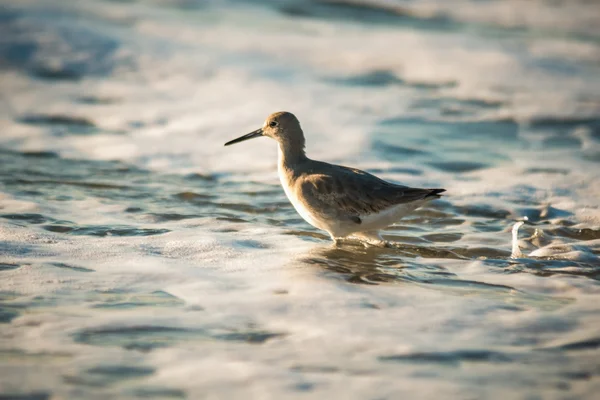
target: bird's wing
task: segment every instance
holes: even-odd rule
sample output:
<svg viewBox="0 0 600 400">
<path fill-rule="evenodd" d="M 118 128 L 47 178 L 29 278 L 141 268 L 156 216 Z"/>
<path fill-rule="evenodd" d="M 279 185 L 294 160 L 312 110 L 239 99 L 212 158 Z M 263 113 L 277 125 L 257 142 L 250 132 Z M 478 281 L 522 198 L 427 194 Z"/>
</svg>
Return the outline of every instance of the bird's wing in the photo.
<svg viewBox="0 0 600 400">
<path fill-rule="evenodd" d="M 395 205 L 413 202 L 434 196 L 439 198 L 437 194 L 442 192 L 442 189 L 420 189 L 391 184 L 363 171 L 341 167 L 337 174 L 309 174 L 299 180 L 298 184 L 302 197 L 306 199 L 313 208 L 330 215 L 349 218 L 357 223 L 361 222 L 360 217 L 374 213 L 378 213 Z"/>
</svg>

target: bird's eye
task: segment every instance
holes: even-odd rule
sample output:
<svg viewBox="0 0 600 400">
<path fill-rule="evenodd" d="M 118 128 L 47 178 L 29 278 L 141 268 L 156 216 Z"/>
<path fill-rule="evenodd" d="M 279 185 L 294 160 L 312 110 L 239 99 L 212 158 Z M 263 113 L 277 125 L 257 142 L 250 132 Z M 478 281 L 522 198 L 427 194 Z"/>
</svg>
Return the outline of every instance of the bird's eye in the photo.
<svg viewBox="0 0 600 400">
<path fill-rule="evenodd" d="M 275 121 L 271 121 L 269 124 L 270 128 L 271 126 L 272 128 L 277 126 L 279 124 Z"/>
</svg>

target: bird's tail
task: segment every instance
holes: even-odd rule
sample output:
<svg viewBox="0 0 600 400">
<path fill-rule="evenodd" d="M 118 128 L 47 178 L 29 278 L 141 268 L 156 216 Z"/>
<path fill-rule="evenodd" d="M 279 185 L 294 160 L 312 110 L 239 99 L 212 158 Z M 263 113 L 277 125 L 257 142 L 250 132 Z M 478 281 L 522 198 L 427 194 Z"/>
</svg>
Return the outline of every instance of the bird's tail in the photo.
<svg viewBox="0 0 600 400">
<path fill-rule="evenodd" d="M 440 193 L 447 191 L 444 189 L 438 188 L 440 189 L 426 189 L 430 191 L 428 192 L 430 193 L 426 194 L 425 198 L 432 198 L 430 197 L 436 198 L 436 199 L 441 197 Z"/>
</svg>

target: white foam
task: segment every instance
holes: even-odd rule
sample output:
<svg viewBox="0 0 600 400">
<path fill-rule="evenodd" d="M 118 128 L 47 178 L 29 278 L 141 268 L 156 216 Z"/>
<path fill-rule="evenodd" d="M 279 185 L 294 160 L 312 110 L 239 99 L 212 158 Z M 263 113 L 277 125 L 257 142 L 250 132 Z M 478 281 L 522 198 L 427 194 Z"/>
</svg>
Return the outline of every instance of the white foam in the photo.
<svg viewBox="0 0 600 400">
<path fill-rule="evenodd" d="M 388 70 L 408 81 L 425 82 L 457 82 L 457 87 L 444 89 L 445 94 L 462 98 L 501 99 L 508 104 L 494 113 L 524 121 L 540 115 L 574 116 L 593 112 L 595 106 L 577 100 L 598 92 L 599 82 L 570 74 L 560 74 L 536 67 L 537 58 L 572 55 L 562 39 L 530 39 L 536 51 L 528 54 L 466 33 L 428 34 L 395 28 L 338 23 L 335 30 L 328 21 L 285 18 L 267 26 L 254 24 L 272 16 L 272 11 L 250 8 L 246 11 L 253 18 L 241 18 L 239 12 L 217 7 L 210 12 L 216 14 L 200 25 L 173 15 L 154 14 L 154 9 L 121 5 L 122 18 L 141 18 L 133 29 L 110 33 L 119 44 L 115 53 L 128 53 L 127 57 L 109 57 L 116 73 L 112 79 L 88 79 L 84 87 L 66 84 L 49 92 L 43 83 L 4 74 L 5 90 L 13 94 L 6 101 L 13 116 L 28 113 L 72 114 L 72 99 L 80 95 L 116 98 L 118 103 L 89 106 L 78 105 L 75 113 L 94 122 L 105 134 L 82 137 L 58 138 L 7 120 L 10 144 L 18 148 L 55 150 L 70 156 L 99 159 L 119 159 L 162 170 L 240 171 L 242 165 L 251 170 L 273 169 L 275 146 L 271 143 L 246 143 L 244 147 L 223 149 L 222 143 L 260 125 L 270 112 L 286 109 L 296 113 L 307 131 L 309 152 L 316 157 L 340 160 L 359 153 L 375 120 L 409 113 L 410 98 L 404 98 L 401 90 L 364 90 L 356 97 L 356 89 L 340 87 L 336 90 L 320 79 L 327 77 L 360 74 L 374 70 Z M 80 2 L 75 7 L 106 19 L 113 6 L 92 2 Z M 30 40 L 43 47 L 44 35 L 60 30 L 56 22 L 42 20 L 39 35 L 31 34 Z M 597 48 L 584 43 L 572 51 L 588 60 L 597 59 Z M 96 22 L 87 34 L 108 35 Z M 506 8 L 496 1 L 493 7 Z M 132 62 L 135 70 L 125 68 Z M 435 7 L 446 7 L 436 2 Z"/>
</svg>

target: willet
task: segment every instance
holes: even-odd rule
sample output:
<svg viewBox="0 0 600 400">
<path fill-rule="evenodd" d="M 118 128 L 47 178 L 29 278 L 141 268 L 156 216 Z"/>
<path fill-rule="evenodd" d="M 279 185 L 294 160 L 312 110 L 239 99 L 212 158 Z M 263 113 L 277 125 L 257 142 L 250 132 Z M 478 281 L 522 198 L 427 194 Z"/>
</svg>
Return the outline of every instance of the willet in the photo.
<svg viewBox="0 0 600 400">
<path fill-rule="evenodd" d="M 386 245 L 378 230 L 389 226 L 428 201 L 439 198 L 444 189 L 432 189 L 412 188 L 388 182 L 364 171 L 314 160 L 307 157 L 305 153 L 305 138 L 298 119 L 290 112 L 278 112 L 270 115 L 261 128 L 224 144 L 226 146 L 261 136 L 266 136 L 276 140 L 279 144 L 278 159 L 278 172 L 282 186 L 288 198 L 302 218 L 314 227 L 327 231 L 336 244 L 341 238 L 351 237 L 375 245 Z"/>
</svg>

